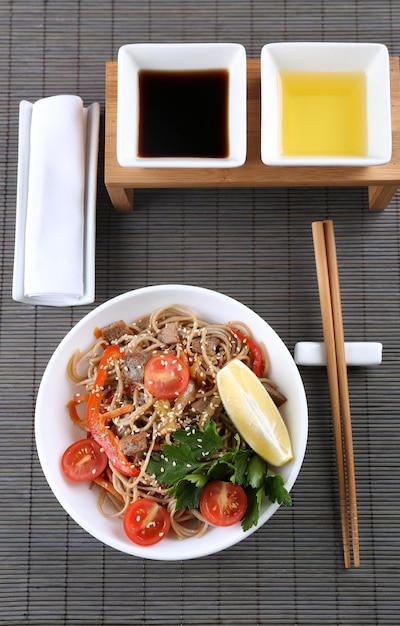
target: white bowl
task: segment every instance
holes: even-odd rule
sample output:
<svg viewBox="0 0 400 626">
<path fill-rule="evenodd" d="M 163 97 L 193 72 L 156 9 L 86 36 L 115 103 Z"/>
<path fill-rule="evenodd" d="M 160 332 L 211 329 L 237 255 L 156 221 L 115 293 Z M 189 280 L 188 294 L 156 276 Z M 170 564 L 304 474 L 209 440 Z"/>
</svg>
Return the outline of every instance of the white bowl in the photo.
<svg viewBox="0 0 400 626">
<path fill-rule="evenodd" d="M 76 523 L 101 542 L 125 553 L 149 559 L 166 560 L 180 560 L 200 557 L 217 552 L 235 544 L 254 532 L 274 514 L 280 505 L 264 502 L 258 525 L 244 533 L 239 523 L 229 527 L 210 527 L 203 537 L 180 540 L 170 536 L 154 546 L 140 547 L 129 540 L 125 534 L 121 519 L 107 519 L 98 511 L 96 490 L 89 490 L 88 485 L 80 483 L 72 484 L 63 474 L 60 467 L 60 459 L 67 446 L 82 436 L 82 431 L 72 424 L 65 406 L 77 389 L 66 375 L 66 364 L 76 348 L 85 349 L 92 340 L 94 327 L 100 327 L 119 319 L 130 321 L 163 305 L 174 304 L 188 305 L 200 318 L 218 323 L 233 320 L 242 320 L 251 328 L 256 339 L 265 343 L 269 353 L 271 364 L 271 376 L 288 399 L 281 409 L 288 428 L 294 453 L 294 459 L 279 469 L 288 490 L 292 488 L 300 470 L 305 452 L 308 432 L 308 416 L 305 392 L 300 375 L 292 357 L 282 341 L 270 326 L 254 312 L 236 300 L 216 292 L 198 287 L 182 285 L 163 285 L 143 288 L 123 294 L 99 306 L 77 323 L 60 343 L 49 362 L 42 379 L 37 398 L 35 417 L 35 431 L 38 454 L 46 479 L 59 502 Z"/>
<path fill-rule="evenodd" d="M 118 53 L 117 122 L 117 159 L 120 165 L 126 167 L 163 167 L 184 168 L 191 167 L 214 168 L 230 168 L 243 165 L 246 158 L 246 53 L 243 45 L 232 43 L 202 43 L 198 44 L 130 44 L 122 46 Z M 176 72 L 196 72 L 200 70 L 226 70 L 228 74 L 228 84 L 226 120 L 227 124 L 227 151 L 224 157 L 205 157 L 187 156 L 188 150 L 183 155 L 167 156 L 139 156 L 139 125 L 140 115 L 139 74 L 143 71 Z M 161 116 L 156 113 L 154 126 L 160 122 L 160 137 L 164 128 L 170 130 L 181 125 L 183 119 L 175 120 L 172 112 L 164 125 Z M 198 128 L 203 121 L 198 117 L 193 119 L 193 124 Z M 210 113 L 212 119 L 219 118 L 215 106 Z M 190 103 L 191 96 L 186 93 L 186 97 Z"/>
<path fill-rule="evenodd" d="M 392 146 L 390 88 L 390 71 L 388 50 L 383 44 L 355 43 L 285 42 L 265 45 L 261 53 L 261 159 L 265 165 L 316 166 L 321 165 L 358 166 L 379 165 L 390 161 Z M 360 72 L 365 75 L 365 96 L 362 108 L 365 113 L 365 127 L 366 150 L 353 155 L 346 150 L 341 154 L 303 153 L 283 154 L 283 137 L 282 110 L 285 103 L 282 93 L 281 72 L 322 72 L 326 74 Z M 338 124 L 338 134 L 345 136 L 344 119 L 337 118 L 337 109 L 333 109 L 335 113 L 325 119 L 332 129 L 334 124 Z M 312 106 L 327 110 L 325 95 L 319 92 L 320 104 L 313 101 Z M 296 128 L 307 128 L 307 124 L 315 124 L 316 114 L 313 121 L 301 119 L 296 120 Z M 349 92 L 344 94 L 345 101 L 340 106 L 349 113 Z M 296 98 L 311 97 L 307 92 L 297 93 Z M 362 110 L 355 124 L 362 123 Z"/>
</svg>

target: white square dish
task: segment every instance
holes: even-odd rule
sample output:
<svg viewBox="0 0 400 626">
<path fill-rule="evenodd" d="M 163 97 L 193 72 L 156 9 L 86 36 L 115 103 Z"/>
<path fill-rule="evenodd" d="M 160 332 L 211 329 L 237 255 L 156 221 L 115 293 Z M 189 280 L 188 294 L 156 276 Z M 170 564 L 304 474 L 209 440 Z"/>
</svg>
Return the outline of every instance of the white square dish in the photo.
<svg viewBox="0 0 400 626">
<path fill-rule="evenodd" d="M 275 166 L 364 166 L 385 164 L 390 161 L 392 148 L 389 57 L 387 47 L 381 44 L 368 43 L 289 42 L 266 44 L 261 51 L 261 159 L 264 164 Z M 341 104 L 336 109 L 327 100 L 324 93 L 317 91 L 317 86 L 307 87 L 307 78 L 312 76 L 337 80 L 347 75 L 348 91 L 343 94 L 343 86 L 338 87 L 337 97 Z M 295 140 L 297 131 L 304 133 L 304 137 L 316 134 L 319 140 L 313 143 L 322 147 L 314 151 L 305 141 L 298 140 L 296 150 L 285 150 L 285 133 L 291 133 L 291 138 Z M 362 100 L 350 102 L 354 86 L 351 82 L 351 76 L 360 76 L 364 83 Z M 284 84 L 285 76 L 298 74 L 297 89 L 291 85 L 292 109 L 288 114 L 289 107 Z M 362 142 L 349 146 L 349 136 L 360 125 L 359 135 L 363 134 Z M 334 136 L 335 149 L 330 149 L 328 135 Z M 319 114 L 326 115 L 322 123 L 319 119 Z M 291 126 L 286 125 L 290 113 Z M 307 115 L 301 116 L 301 106 Z M 342 145 L 338 139 L 342 133 L 343 139 Z M 325 134 L 327 143 L 323 145 Z M 350 105 L 356 107 L 352 112 Z"/>
<path fill-rule="evenodd" d="M 246 53 L 243 45 L 231 43 L 212 43 L 182 44 L 130 44 L 120 47 L 118 54 L 117 121 L 117 160 L 122 167 L 190 168 L 229 168 L 241 166 L 245 162 L 247 138 L 246 119 L 247 98 L 246 93 Z M 198 86 L 197 97 L 186 90 L 190 77 L 208 73 L 213 74 L 219 71 L 226 75 L 226 93 L 224 97 L 224 114 L 217 107 L 218 93 L 212 100 L 213 93 L 205 94 Z M 217 133 L 224 132 L 226 136 L 226 150 L 214 154 L 214 149 L 196 151 L 196 142 L 209 131 L 213 123 Z M 144 88 L 143 78 L 145 74 L 160 75 L 165 84 L 162 98 L 149 91 L 144 102 Z M 168 137 L 164 152 L 155 149 L 143 150 L 142 136 L 151 131 L 154 136 L 153 144 L 166 133 Z M 192 132 L 197 140 L 187 148 L 180 149 L 170 144 L 182 133 L 186 139 Z M 202 107 L 198 105 L 198 97 L 203 98 Z M 143 122 L 145 113 L 148 117 L 147 125 Z M 177 85 L 176 81 L 181 75 L 181 82 Z"/>
</svg>

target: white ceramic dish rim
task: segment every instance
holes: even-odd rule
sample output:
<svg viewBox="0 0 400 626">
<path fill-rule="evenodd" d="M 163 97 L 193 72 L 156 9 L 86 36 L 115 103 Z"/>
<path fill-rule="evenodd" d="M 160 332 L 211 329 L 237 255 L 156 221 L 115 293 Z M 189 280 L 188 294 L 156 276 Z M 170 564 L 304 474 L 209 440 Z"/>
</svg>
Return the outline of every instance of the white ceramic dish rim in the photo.
<svg viewBox="0 0 400 626">
<path fill-rule="evenodd" d="M 95 298 L 95 249 L 98 152 L 100 113 L 100 105 L 96 102 L 83 109 L 86 121 L 85 189 L 84 198 L 84 292 L 81 298 L 61 303 L 51 303 L 47 300 L 40 301 L 37 297 L 34 301 L 24 295 L 25 238 L 29 174 L 30 133 L 33 103 L 24 100 L 20 102 L 19 115 L 18 160 L 16 217 L 12 297 L 16 301 L 28 304 L 33 304 L 57 306 L 74 306 L 92 303 Z"/>
<path fill-rule="evenodd" d="M 149 43 L 147 44 L 125 44 L 118 50 L 117 91 L 117 160 L 122 167 L 155 168 L 230 168 L 242 166 L 246 160 L 247 138 L 247 82 L 246 49 L 239 43 L 179 43 L 175 44 L 161 43 Z M 138 116 L 133 113 L 139 110 L 137 87 L 138 73 L 141 69 L 179 70 L 216 69 L 228 69 L 231 73 L 229 88 L 229 130 L 230 154 L 225 158 L 181 158 L 169 157 L 151 158 L 139 157 L 137 153 L 138 139 Z"/>
<path fill-rule="evenodd" d="M 59 502 L 70 516 L 91 535 L 108 546 L 134 556 L 157 560 L 183 560 L 201 557 L 218 552 L 241 541 L 263 525 L 279 508 L 276 503 L 264 506 L 258 525 L 244 533 L 239 524 L 226 528 L 209 528 L 204 537 L 199 539 L 192 538 L 181 541 L 169 537 L 154 546 L 142 548 L 130 542 L 124 534 L 121 520 L 104 518 L 97 509 L 95 492 L 89 490 L 87 484 L 77 484 L 65 478 L 60 469 L 60 458 L 65 448 L 83 433 L 69 421 L 65 406 L 77 388 L 67 380 L 66 364 L 75 348 L 83 349 L 90 343 L 94 327 L 104 325 L 122 317 L 133 319 L 160 306 L 176 303 L 187 305 L 205 319 L 211 315 L 216 322 L 241 319 L 247 322 L 253 330 L 256 339 L 263 339 L 269 349 L 272 366 L 272 375 L 288 398 L 285 414 L 296 416 L 289 426 L 296 458 L 279 470 L 289 491 L 292 487 L 301 468 L 306 448 L 308 432 L 308 411 L 304 388 L 296 365 L 289 351 L 275 332 L 261 317 L 244 305 L 228 296 L 204 288 L 187 285 L 160 285 L 141 288 L 118 296 L 94 309 L 72 328 L 57 347 L 46 368 L 38 392 L 35 415 L 35 431 L 37 450 L 42 468 L 49 485 Z M 50 420 L 48 414 L 49 406 L 53 408 Z"/>
<path fill-rule="evenodd" d="M 378 43 L 312 42 L 278 42 L 264 45 L 261 52 L 261 160 L 265 165 L 286 166 L 368 166 L 385 164 L 391 160 L 392 144 L 390 87 L 390 68 L 388 48 L 383 44 Z M 278 98 L 277 93 L 277 74 L 283 69 L 291 69 L 295 71 L 341 71 L 365 71 L 367 75 L 367 99 L 370 107 L 367 112 L 369 140 L 376 148 L 364 157 L 336 157 L 312 156 L 296 157 L 282 155 L 280 150 Z"/>
</svg>

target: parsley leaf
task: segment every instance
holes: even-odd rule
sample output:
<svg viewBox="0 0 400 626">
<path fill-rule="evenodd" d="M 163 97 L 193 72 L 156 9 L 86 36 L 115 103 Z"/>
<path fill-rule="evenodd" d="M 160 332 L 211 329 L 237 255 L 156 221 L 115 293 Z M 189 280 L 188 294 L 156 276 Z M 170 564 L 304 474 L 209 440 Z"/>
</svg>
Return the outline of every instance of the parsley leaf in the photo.
<svg viewBox="0 0 400 626">
<path fill-rule="evenodd" d="M 175 441 L 180 444 L 185 444 L 189 446 L 192 452 L 194 457 L 198 460 L 211 455 L 223 449 L 224 447 L 223 440 L 216 430 L 216 423 L 212 420 L 208 420 L 204 427 L 204 431 L 201 431 L 195 428 L 187 428 L 176 431 L 174 438 Z"/>
<path fill-rule="evenodd" d="M 235 462 L 234 473 L 230 481 L 237 483 L 245 488 L 248 484 L 248 478 L 247 473 L 250 459 L 254 456 L 253 450 L 249 449 L 245 450 L 238 450 L 235 455 Z"/>
<path fill-rule="evenodd" d="M 292 504 L 292 500 L 290 495 L 287 491 L 285 487 L 283 478 L 279 475 L 275 474 L 272 470 L 268 469 L 267 474 L 265 481 L 265 495 L 267 495 L 270 501 L 273 502 L 277 501 L 278 503 L 286 506 L 290 506 Z"/>
<path fill-rule="evenodd" d="M 262 494 L 262 489 L 248 488 L 245 489 L 247 497 L 247 509 L 241 523 L 243 531 L 247 531 L 253 526 L 257 524 L 259 517 L 261 508 Z"/>
<path fill-rule="evenodd" d="M 196 460 L 189 445 L 185 442 L 178 445 L 167 444 L 162 446 L 162 454 L 153 454 L 150 459 L 148 466 L 148 472 L 156 476 L 157 481 L 168 486 L 172 486 L 179 482 L 181 479 L 185 478 L 187 474 L 201 467 L 201 463 Z"/>
<path fill-rule="evenodd" d="M 176 499 L 176 509 L 195 508 L 199 508 L 200 497 L 202 489 L 202 486 L 200 487 L 193 483 L 185 479 L 180 481 L 174 491 L 174 496 Z"/>
<path fill-rule="evenodd" d="M 268 470 L 267 463 L 260 457 L 256 454 L 254 452 L 248 464 L 247 475 L 248 484 L 254 488 L 259 489 L 263 487 L 264 481 Z"/>
</svg>

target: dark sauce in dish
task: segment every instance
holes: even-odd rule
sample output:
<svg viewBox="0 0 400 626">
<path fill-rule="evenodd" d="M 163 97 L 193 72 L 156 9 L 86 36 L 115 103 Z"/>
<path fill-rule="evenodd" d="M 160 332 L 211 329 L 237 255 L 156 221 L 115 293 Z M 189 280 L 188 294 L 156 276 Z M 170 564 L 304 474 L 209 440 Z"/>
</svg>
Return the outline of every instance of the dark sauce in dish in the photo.
<svg viewBox="0 0 400 626">
<path fill-rule="evenodd" d="M 139 132 L 138 153 L 140 157 L 149 158 L 162 157 L 217 158 L 226 158 L 229 153 L 228 122 L 228 106 L 229 72 L 223 69 L 216 70 L 180 71 L 166 71 L 140 70 L 139 75 Z"/>
</svg>

